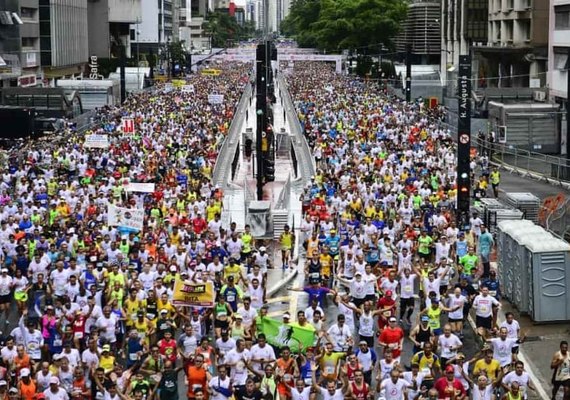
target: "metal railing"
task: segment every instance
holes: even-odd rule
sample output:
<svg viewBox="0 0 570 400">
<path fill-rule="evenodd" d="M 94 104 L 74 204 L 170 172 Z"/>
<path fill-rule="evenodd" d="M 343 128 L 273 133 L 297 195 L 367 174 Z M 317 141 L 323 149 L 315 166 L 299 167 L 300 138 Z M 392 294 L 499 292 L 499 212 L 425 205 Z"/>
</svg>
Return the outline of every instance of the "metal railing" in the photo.
<svg viewBox="0 0 570 400">
<path fill-rule="evenodd" d="M 538 153 L 518 148 L 514 145 L 499 143 L 492 143 L 487 140 L 480 140 L 479 138 L 472 136 L 472 147 L 476 148 L 479 154 L 485 154 L 489 157 L 490 161 L 498 164 L 506 168 L 512 169 L 513 172 L 523 176 L 546 180 L 560 185 L 565 184 L 570 184 L 570 160 L 557 156 Z"/>
<path fill-rule="evenodd" d="M 212 181 L 224 188 L 228 181 L 230 171 L 227 167 L 230 165 L 241 140 L 241 131 L 245 118 L 245 111 L 249 105 L 249 101 L 252 94 L 252 87 L 248 83 L 235 110 L 234 115 L 227 134 L 225 138 L 221 144 L 215 164 L 212 176 Z"/>
<path fill-rule="evenodd" d="M 310 180 L 311 176 L 315 175 L 316 168 L 314 159 L 307 141 L 298 118 L 296 109 L 291 98 L 286 81 L 281 74 L 278 78 L 281 91 L 281 97 L 283 100 L 283 107 L 286 111 L 287 118 L 290 126 L 292 135 L 291 139 L 293 156 L 298 160 L 297 167 L 297 177 L 304 185 Z"/>
</svg>

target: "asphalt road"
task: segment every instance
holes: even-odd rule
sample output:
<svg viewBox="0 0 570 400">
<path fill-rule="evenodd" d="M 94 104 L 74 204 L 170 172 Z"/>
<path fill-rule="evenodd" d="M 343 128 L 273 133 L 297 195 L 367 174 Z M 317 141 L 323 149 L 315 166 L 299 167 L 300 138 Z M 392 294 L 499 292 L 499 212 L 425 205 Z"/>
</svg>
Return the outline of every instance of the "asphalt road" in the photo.
<svg viewBox="0 0 570 400">
<path fill-rule="evenodd" d="M 287 290 L 288 284 L 280 290 L 270 299 L 268 299 L 269 315 L 274 318 L 280 319 L 284 312 L 289 312 L 293 321 L 296 316 L 297 311 L 304 310 L 309 306 L 308 301 L 308 294 L 301 292 L 296 292 Z M 464 329 L 463 351 L 467 359 L 469 359 L 477 353 L 479 349 L 474 332 L 470 329 L 467 323 Z M 326 316 L 326 328 L 335 323 L 339 312 L 337 307 L 329 296 L 323 309 Z M 413 347 L 412 343 L 407 337 L 409 333 L 409 327 L 403 326 L 406 336 L 401 357 L 402 363 L 406 366 L 410 366 L 410 361 L 413 355 L 412 351 Z M 291 284 L 291 286 L 300 287 L 306 284 L 303 273 L 300 273 Z M 419 300 L 416 300 L 416 306 L 415 311 L 411 319 L 415 322 L 419 306 Z M 375 349 L 379 357 L 381 353 L 380 349 L 377 345 Z M 355 343 L 358 343 L 356 331 L 355 333 Z M 442 317 L 442 324 L 446 321 L 446 317 Z"/>
</svg>

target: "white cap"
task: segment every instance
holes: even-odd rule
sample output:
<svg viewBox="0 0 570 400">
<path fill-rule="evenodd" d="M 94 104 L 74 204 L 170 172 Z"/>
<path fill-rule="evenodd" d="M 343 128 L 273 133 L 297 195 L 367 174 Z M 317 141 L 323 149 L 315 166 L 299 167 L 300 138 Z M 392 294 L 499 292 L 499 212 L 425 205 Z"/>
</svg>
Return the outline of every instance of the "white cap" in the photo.
<svg viewBox="0 0 570 400">
<path fill-rule="evenodd" d="M 177 267 L 173 265 L 168 269 L 172 272 L 176 272 L 177 271 Z"/>
<path fill-rule="evenodd" d="M 49 381 L 49 384 L 59 384 L 59 380 L 58 377 L 54 376 L 52 376 Z"/>
<path fill-rule="evenodd" d="M 265 252 L 266 251 L 266 247 L 265 246 L 261 246 L 259 249 L 260 252 Z"/>
<path fill-rule="evenodd" d="M 30 369 L 26 368 L 23 368 L 20 372 L 20 377 L 26 377 L 30 376 Z"/>
</svg>

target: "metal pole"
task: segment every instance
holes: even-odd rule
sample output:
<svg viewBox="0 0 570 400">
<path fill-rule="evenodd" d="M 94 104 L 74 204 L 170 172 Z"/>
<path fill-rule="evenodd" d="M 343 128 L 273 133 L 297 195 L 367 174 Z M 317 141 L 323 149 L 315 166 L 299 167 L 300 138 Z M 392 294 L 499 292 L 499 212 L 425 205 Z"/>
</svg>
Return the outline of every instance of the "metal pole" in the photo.
<svg viewBox="0 0 570 400">
<path fill-rule="evenodd" d="M 139 35 L 140 21 L 137 17 L 137 24 L 136 29 L 137 29 L 136 33 L 137 45 L 137 90 L 140 90 L 140 46 Z"/>
<path fill-rule="evenodd" d="M 410 103 L 411 99 L 411 92 L 412 66 L 411 62 L 412 54 L 411 50 L 412 50 L 411 44 L 407 44 L 406 61 L 406 92 L 405 90 L 406 98 L 406 102 Z"/>
<path fill-rule="evenodd" d="M 261 201 L 263 197 L 264 171 L 264 155 L 262 145 L 265 133 L 266 108 L 266 70 L 266 48 L 265 44 L 259 44 L 257 48 L 256 59 L 256 117 L 257 121 L 256 138 L 257 183 L 257 199 Z"/>
<path fill-rule="evenodd" d="M 125 72 L 126 60 L 125 47 L 121 40 L 120 47 L 120 91 L 121 105 L 126 99 L 126 81 Z"/>
<path fill-rule="evenodd" d="M 570 145 L 569 141 L 570 131 L 570 69 L 567 69 L 567 93 L 566 110 L 567 115 L 566 116 L 566 122 L 567 126 L 566 135 L 566 158 L 570 160 Z M 568 49 L 568 57 L 566 65 L 566 69 L 570 64 L 570 46 Z"/>
</svg>

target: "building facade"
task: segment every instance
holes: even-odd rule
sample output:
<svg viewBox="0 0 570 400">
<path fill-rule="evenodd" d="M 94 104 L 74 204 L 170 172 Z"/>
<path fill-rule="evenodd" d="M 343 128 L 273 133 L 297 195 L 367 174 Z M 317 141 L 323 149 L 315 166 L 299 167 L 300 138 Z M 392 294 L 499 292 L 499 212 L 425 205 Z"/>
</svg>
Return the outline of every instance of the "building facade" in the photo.
<svg viewBox="0 0 570 400">
<path fill-rule="evenodd" d="M 45 79 L 54 79 L 81 74 L 88 61 L 89 54 L 88 45 L 88 7 L 87 0 L 39 0 L 40 42 L 40 59 Z"/>
<path fill-rule="evenodd" d="M 116 58 L 120 57 L 120 46 L 124 44 L 127 57 L 131 57 L 130 50 L 131 34 L 130 29 L 131 25 L 141 21 L 142 15 L 142 0 L 88 0 L 88 7 L 89 47 L 89 55 L 104 58 Z"/>
<path fill-rule="evenodd" d="M 505 88 L 509 87 L 520 88 L 536 88 L 543 87 L 546 83 L 546 74 L 548 51 L 549 1 L 543 0 L 488 0 L 488 42 L 480 45 L 474 45 L 474 53 L 479 56 L 478 76 L 476 87 L 484 88 L 488 87 Z"/>
<path fill-rule="evenodd" d="M 419 64 L 440 64 L 441 52 L 441 30 L 440 26 L 441 10 L 441 5 L 440 1 L 428 0 L 414 0 L 408 6 L 408 15 L 402 25 L 402 29 L 395 39 L 396 50 L 400 55 L 401 59 L 404 55 L 409 47 L 413 55 L 414 63 Z"/>
<path fill-rule="evenodd" d="M 33 86 L 41 82 L 40 53 L 39 18 L 39 0 L 0 0 L 0 86 Z"/>
<path fill-rule="evenodd" d="M 551 5 L 550 9 L 549 28 L 548 65 L 548 75 L 547 73 L 549 91 L 551 99 L 556 102 L 561 102 L 568 98 L 568 89 L 567 91 L 570 62 L 569 54 L 570 46 L 570 0 L 550 0 Z"/>
</svg>

